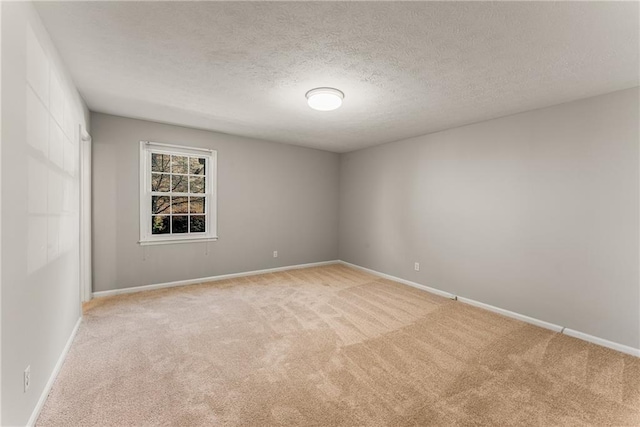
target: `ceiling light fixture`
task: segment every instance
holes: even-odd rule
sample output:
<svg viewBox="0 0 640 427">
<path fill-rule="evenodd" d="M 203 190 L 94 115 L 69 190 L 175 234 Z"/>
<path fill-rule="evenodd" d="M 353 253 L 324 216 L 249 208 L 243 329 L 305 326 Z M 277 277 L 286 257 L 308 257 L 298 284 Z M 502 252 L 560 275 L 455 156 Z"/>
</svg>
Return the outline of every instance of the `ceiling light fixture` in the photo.
<svg viewBox="0 0 640 427">
<path fill-rule="evenodd" d="M 322 87 L 309 90 L 306 94 L 308 104 L 311 108 L 320 111 L 329 111 L 334 110 L 340 107 L 344 98 L 344 93 L 339 90 L 327 87 Z"/>
</svg>

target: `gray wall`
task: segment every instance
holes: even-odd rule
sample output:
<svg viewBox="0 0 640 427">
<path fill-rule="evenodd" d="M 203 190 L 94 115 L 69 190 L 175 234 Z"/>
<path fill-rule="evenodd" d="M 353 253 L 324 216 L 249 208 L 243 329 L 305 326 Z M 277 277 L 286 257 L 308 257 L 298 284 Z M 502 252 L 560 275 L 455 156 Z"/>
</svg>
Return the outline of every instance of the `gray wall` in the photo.
<svg viewBox="0 0 640 427">
<path fill-rule="evenodd" d="M 636 348 L 640 348 L 639 238 L 639 92 L 637 88 L 480 123 L 345 154 L 341 159 L 340 218 L 340 259 Z M 414 262 L 420 262 L 421 271 L 413 271 Z"/>
<path fill-rule="evenodd" d="M 94 291 L 101 291 L 305 263 L 338 259 L 338 213 L 339 155 L 323 151 L 187 128 L 102 114 L 92 114 L 93 162 L 93 243 Z M 218 242 L 147 246 L 139 246 L 139 140 L 147 140 L 218 150 Z M 272 256 L 274 249 L 280 253 L 278 259 Z"/>
<path fill-rule="evenodd" d="M 89 115 L 32 4 L 27 2 L 1 2 L 2 14 L 2 116 L 1 203 L 2 207 L 1 266 L 2 299 L 1 304 L 2 347 L 1 370 L 2 425 L 25 425 L 33 412 L 80 316 L 79 294 L 78 195 L 78 127 L 87 124 Z M 23 392 L 23 371 L 29 364 L 31 368 L 31 387 Z"/>
</svg>

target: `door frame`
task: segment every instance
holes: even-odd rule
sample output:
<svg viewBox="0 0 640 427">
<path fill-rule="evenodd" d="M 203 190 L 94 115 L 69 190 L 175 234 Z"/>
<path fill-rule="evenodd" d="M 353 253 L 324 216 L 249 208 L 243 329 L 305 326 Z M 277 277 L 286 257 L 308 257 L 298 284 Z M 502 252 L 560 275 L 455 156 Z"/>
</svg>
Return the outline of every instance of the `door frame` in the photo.
<svg viewBox="0 0 640 427">
<path fill-rule="evenodd" d="M 80 303 L 88 302 L 93 298 L 92 287 L 92 215 L 91 211 L 92 203 L 92 184 L 91 173 L 92 139 L 90 135 L 82 125 L 79 125 L 79 219 L 80 232 L 79 235 L 80 261 Z"/>
</svg>

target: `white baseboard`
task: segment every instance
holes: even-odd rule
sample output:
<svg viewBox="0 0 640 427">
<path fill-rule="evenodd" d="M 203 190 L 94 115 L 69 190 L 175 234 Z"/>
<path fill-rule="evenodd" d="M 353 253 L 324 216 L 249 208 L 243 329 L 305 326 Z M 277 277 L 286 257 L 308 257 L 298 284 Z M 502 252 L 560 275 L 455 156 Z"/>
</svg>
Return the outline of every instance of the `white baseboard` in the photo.
<svg viewBox="0 0 640 427">
<path fill-rule="evenodd" d="M 599 345 L 605 347 L 638 357 L 640 357 L 640 350 L 632 347 L 617 343 L 604 339 L 567 328 L 564 327 L 563 334 Z"/>
<path fill-rule="evenodd" d="M 458 301 L 493 312 L 515 319 L 560 333 L 563 329 L 563 327 L 549 322 L 544 321 L 514 312 L 463 297 L 457 297 Z"/>
<path fill-rule="evenodd" d="M 452 299 L 456 299 L 456 296 L 450 293 L 434 288 L 414 282 L 390 275 L 373 270 L 354 264 L 344 261 L 339 261 L 341 264 L 357 269 L 361 270 L 380 277 L 394 281 L 426 291 L 447 298 Z"/>
<path fill-rule="evenodd" d="M 380 272 L 341 260 L 341 264 L 367 272 L 374 275 L 427 291 L 451 299 L 487 310 L 512 318 L 576 338 L 634 356 L 640 357 L 640 349 L 613 342 L 608 340 L 584 333 L 570 329 L 548 322 L 480 302 L 468 298 L 462 297 L 434 288 L 413 282 L 384 273 Z"/>
<path fill-rule="evenodd" d="M 81 316 L 77 321 L 59 358 L 47 383 L 44 388 L 35 408 L 34 409 L 30 418 L 27 424 L 28 427 L 34 426 L 44 405 L 68 353 L 77 333 L 82 320 Z"/>
<path fill-rule="evenodd" d="M 152 290 L 190 285 L 222 280 L 227 279 L 257 275 L 276 272 L 314 267 L 329 265 L 339 263 L 338 260 L 327 261 L 294 265 L 244 272 L 227 274 L 208 277 L 170 282 L 133 287 L 105 291 L 93 292 L 93 297 L 97 298 L 123 294 L 134 293 Z"/>
</svg>

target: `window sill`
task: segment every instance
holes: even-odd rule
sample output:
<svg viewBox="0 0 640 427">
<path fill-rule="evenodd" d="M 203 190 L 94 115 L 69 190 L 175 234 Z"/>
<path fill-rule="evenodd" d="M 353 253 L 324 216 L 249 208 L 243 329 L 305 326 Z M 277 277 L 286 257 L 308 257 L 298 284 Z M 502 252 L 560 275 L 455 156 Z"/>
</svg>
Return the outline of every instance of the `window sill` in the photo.
<svg viewBox="0 0 640 427">
<path fill-rule="evenodd" d="M 176 244 L 189 243 L 195 243 L 204 242 L 217 241 L 219 237 L 207 237 L 205 238 L 199 238 L 177 239 L 157 240 L 137 241 L 141 246 L 158 245 Z"/>
</svg>

